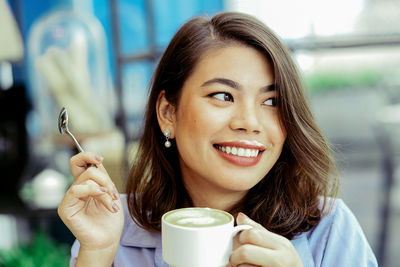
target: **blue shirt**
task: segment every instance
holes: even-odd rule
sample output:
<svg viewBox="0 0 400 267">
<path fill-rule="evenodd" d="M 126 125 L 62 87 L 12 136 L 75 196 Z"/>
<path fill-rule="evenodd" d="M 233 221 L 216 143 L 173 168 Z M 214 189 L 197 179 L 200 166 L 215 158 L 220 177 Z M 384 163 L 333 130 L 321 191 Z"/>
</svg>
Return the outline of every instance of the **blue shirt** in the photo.
<svg viewBox="0 0 400 267">
<path fill-rule="evenodd" d="M 374 255 L 356 218 L 342 200 L 336 199 L 333 207 L 330 213 L 322 218 L 318 225 L 307 232 L 301 233 L 291 240 L 292 243 L 302 260 L 304 267 L 371 267 L 378 266 Z M 150 233 L 137 226 L 130 216 L 127 208 L 126 195 L 121 195 L 121 199 L 124 207 L 125 221 L 119 247 L 114 262 L 114 267 L 169 267 L 162 259 L 161 233 Z M 75 266 L 77 256 L 79 249 L 79 242 L 76 240 L 71 249 L 71 257 L 70 266 Z"/>
</svg>

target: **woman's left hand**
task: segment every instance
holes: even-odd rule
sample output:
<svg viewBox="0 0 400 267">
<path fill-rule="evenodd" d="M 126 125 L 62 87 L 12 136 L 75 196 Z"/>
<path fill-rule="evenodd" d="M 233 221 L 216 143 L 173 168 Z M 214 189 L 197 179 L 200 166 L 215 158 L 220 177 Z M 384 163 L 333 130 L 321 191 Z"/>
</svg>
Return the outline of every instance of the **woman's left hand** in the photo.
<svg viewBox="0 0 400 267">
<path fill-rule="evenodd" d="M 241 213 L 237 217 L 237 224 L 240 225 L 244 224 L 252 226 L 252 228 L 241 232 L 235 237 L 234 242 L 233 253 L 231 254 L 230 261 L 227 267 L 234 267 L 241 266 L 239 267 L 251 266 L 274 267 L 302 267 L 303 265 L 300 257 L 294 247 L 288 239 L 284 237 L 269 231 L 262 226 Z"/>
</svg>

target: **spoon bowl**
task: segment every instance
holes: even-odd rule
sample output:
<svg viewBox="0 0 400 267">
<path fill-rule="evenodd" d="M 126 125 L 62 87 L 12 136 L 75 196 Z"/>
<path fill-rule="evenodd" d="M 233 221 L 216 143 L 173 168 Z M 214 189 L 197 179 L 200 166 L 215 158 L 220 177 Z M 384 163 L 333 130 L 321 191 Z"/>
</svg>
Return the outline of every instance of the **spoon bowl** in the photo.
<svg viewBox="0 0 400 267">
<path fill-rule="evenodd" d="M 76 139 L 70 131 L 69 132 L 68 125 L 68 115 L 67 111 L 65 107 L 63 107 L 60 112 L 58 119 L 58 127 L 59 131 L 61 134 L 65 134 L 65 133 L 69 135 L 75 144 L 79 152 L 83 152 L 84 151 Z"/>
<path fill-rule="evenodd" d="M 67 110 L 63 107 L 60 112 L 58 120 L 58 128 L 60 133 L 63 134 L 65 133 L 64 129 L 68 129 L 68 115 Z"/>
</svg>

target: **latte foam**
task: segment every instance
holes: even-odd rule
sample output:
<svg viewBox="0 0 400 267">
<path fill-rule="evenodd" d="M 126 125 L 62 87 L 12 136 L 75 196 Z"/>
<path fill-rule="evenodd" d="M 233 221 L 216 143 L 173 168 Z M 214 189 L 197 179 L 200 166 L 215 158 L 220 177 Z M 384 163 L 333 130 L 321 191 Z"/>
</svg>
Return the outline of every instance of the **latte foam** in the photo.
<svg viewBox="0 0 400 267">
<path fill-rule="evenodd" d="M 187 209 L 182 209 L 174 211 L 168 214 L 165 218 L 166 221 L 172 224 L 185 227 L 206 227 L 222 225 L 231 222 L 231 217 L 223 212 L 218 210 L 202 208 L 189 208 Z"/>
</svg>

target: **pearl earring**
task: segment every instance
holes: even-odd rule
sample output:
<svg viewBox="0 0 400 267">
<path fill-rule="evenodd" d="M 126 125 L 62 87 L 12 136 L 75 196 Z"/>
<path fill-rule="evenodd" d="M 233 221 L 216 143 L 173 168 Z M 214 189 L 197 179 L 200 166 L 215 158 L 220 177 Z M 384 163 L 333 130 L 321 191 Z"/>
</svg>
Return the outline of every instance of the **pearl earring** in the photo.
<svg viewBox="0 0 400 267">
<path fill-rule="evenodd" d="M 163 132 L 165 133 L 163 133 L 166 139 L 166 142 L 164 144 L 166 148 L 169 148 L 171 146 L 171 142 L 169 140 L 171 133 L 168 129 Z"/>
</svg>

